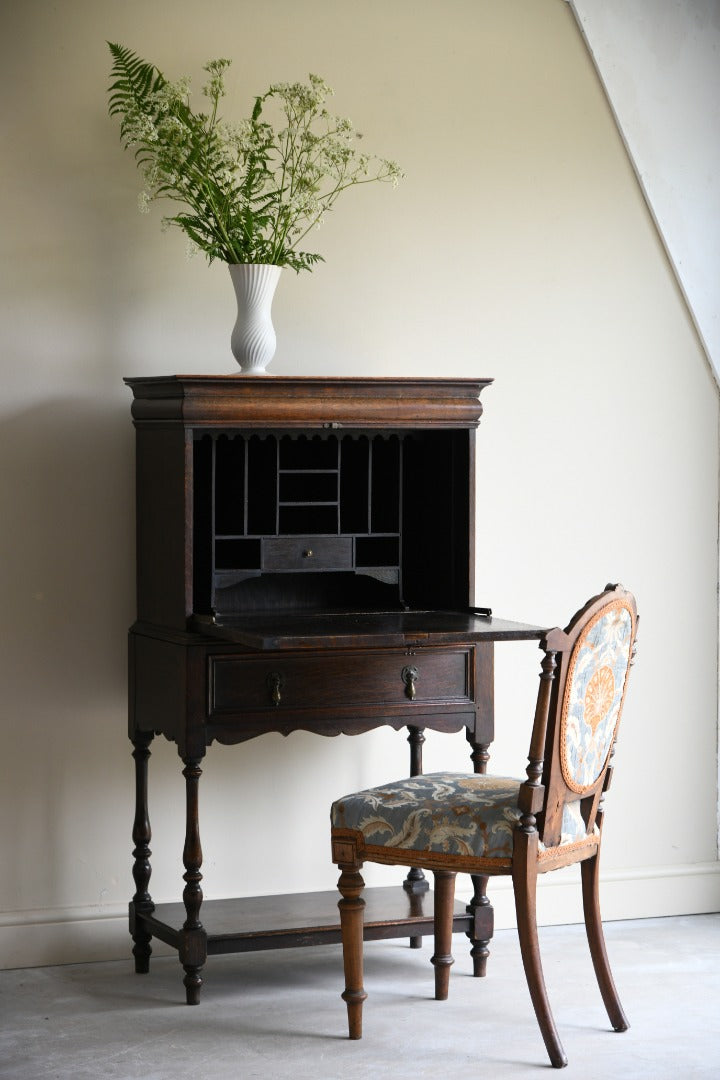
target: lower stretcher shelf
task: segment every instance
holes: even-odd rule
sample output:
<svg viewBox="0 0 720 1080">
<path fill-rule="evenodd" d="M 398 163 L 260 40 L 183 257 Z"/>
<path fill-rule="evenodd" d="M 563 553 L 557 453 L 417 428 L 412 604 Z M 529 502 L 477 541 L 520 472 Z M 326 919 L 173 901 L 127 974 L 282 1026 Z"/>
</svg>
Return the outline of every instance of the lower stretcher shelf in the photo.
<svg viewBox="0 0 720 1080">
<path fill-rule="evenodd" d="M 323 944 L 339 943 L 341 939 L 337 891 L 205 901 L 202 906 L 200 916 L 207 939 L 207 955 Z M 400 886 L 365 889 L 364 940 L 372 940 L 401 937 L 419 937 L 433 933 L 433 891 L 411 894 Z M 138 914 L 137 920 L 153 936 L 176 948 L 181 946 L 186 913 L 183 903 L 157 904 L 152 914 Z M 472 928 L 473 917 L 462 904 L 456 902 L 453 926 L 454 932 L 466 932 Z"/>
</svg>

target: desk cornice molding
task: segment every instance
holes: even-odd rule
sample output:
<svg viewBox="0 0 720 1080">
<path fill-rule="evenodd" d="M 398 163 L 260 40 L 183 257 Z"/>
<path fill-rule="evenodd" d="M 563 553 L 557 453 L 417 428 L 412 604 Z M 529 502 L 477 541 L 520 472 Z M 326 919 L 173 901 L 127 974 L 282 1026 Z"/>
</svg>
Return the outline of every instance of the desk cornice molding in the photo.
<svg viewBox="0 0 720 1080">
<path fill-rule="evenodd" d="M 187 427 L 218 428 L 239 424 L 246 428 L 280 427 L 301 429 L 316 428 L 336 429 L 413 428 L 419 426 L 446 428 L 473 428 L 478 426 L 483 412 L 479 394 L 494 381 L 490 378 L 308 377 L 271 376 L 265 378 L 231 375 L 220 376 L 172 375 L 124 379 L 134 394 L 132 413 L 136 425 L 181 425 Z"/>
</svg>

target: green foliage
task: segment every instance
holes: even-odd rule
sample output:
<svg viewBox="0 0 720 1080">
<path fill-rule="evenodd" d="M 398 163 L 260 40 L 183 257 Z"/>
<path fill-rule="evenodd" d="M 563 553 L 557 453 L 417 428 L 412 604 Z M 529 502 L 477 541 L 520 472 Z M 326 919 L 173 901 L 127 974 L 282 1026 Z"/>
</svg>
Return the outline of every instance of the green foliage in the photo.
<svg viewBox="0 0 720 1080">
<path fill-rule="evenodd" d="M 120 136 L 125 148 L 133 150 L 145 184 L 138 203 L 144 213 L 155 199 L 168 198 L 182 205 L 183 211 L 163 220 L 182 229 L 193 248 L 203 251 L 210 262 L 216 259 L 230 263 L 268 263 L 309 271 L 322 256 L 298 248 L 311 229 L 319 225 L 342 191 L 359 184 L 381 181 L 396 185 L 402 174 L 396 163 L 358 152 L 359 135 L 348 121 L 331 115 L 324 105 L 332 90 L 318 76 L 310 75 L 308 84 L 273 84 L 263 95 L 256 97 L 250 117 L 235 124 L 218 117 L 219 99 L 225 95 L 224 74 L 231 62 L 223 59 L 212 60 L 203 67 L 210 77 L 201 91 L 209 103 L 208 113 L 192 111 L 187 77 L 171 84 L 156 67 L 121 45 L 108 43 L 113 60 L 109 93 L 109 114 L 120 118 Z M 280 117 L 274 126 L 263 117 L 267 104 L 272 104 Z"/>
</svg>

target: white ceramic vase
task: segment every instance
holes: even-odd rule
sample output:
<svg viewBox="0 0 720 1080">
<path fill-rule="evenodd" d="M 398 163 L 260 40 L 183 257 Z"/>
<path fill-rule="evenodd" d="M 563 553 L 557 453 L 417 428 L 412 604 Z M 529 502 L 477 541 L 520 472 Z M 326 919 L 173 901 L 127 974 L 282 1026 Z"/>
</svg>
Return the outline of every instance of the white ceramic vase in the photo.
<svg viewBox="0 0 720 1080">
<path fill-rule="evenodd" d="M 241 374 L 266 375 L 266 368 L 276 351 L 276 337 L 271 318 L 272 301 L 282 270 L 279 266 L 267 264 L 229 264 L 229 270 L 237 301 L 237 318 L 231 337 L 231 350 L 240 367 Z"/>
</svg>

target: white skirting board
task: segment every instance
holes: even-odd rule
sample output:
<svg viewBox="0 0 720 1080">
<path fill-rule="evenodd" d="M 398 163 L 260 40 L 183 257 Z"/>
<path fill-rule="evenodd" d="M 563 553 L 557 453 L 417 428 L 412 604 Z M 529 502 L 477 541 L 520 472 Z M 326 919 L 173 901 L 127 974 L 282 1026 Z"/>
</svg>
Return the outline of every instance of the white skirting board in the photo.
<svg viewBox="0 0 720 1080">
<path fill-rule="evenodd" d="M 126 908 L 115 905 L 107 908 L 68 908 L 26 912 L 0 913 L 0 968 L 5 969 L 126 959 L 132 961 Z M 715 862 L 609 871 L 601 875 L 601 905 L 603 918 L 607 921 L 707 913 L 720 910 L 720 862 Z M 573 867 L 540 877 L 538 892 L 538 921 L 540 925 L 558 925 L 583 921 L 578 867 Z M 512 888 L 509 878 L 490 879 L 489 895 L 494 907 L 496 929 L 507 929 L 516 926 Z M 457 899 L 469 900 L 469 879 L 458 875 Z M 176 951 L 154 939 L 153 956 L 174 955 Z"/>
<path fill-rule="evenodd" d="M 601 871 L 600 900 L 602 917 L 606 921 L 698 914 L 720 911 L 720 862 L 713 862 Z M 537 917 L 539 925 L 559 925 L 582 922 L 583 916 L 579 865 L 548 873 L 538 879 Z M 516 924 L 512 884 L 509 878 L 490 879 L 488 894 L 495 909 L 495 929 L 515 928 Z M 469 895 L 463 888 L 464 882 L 458 877 L 457 895 L 464 899 Z"/>
</svg>

